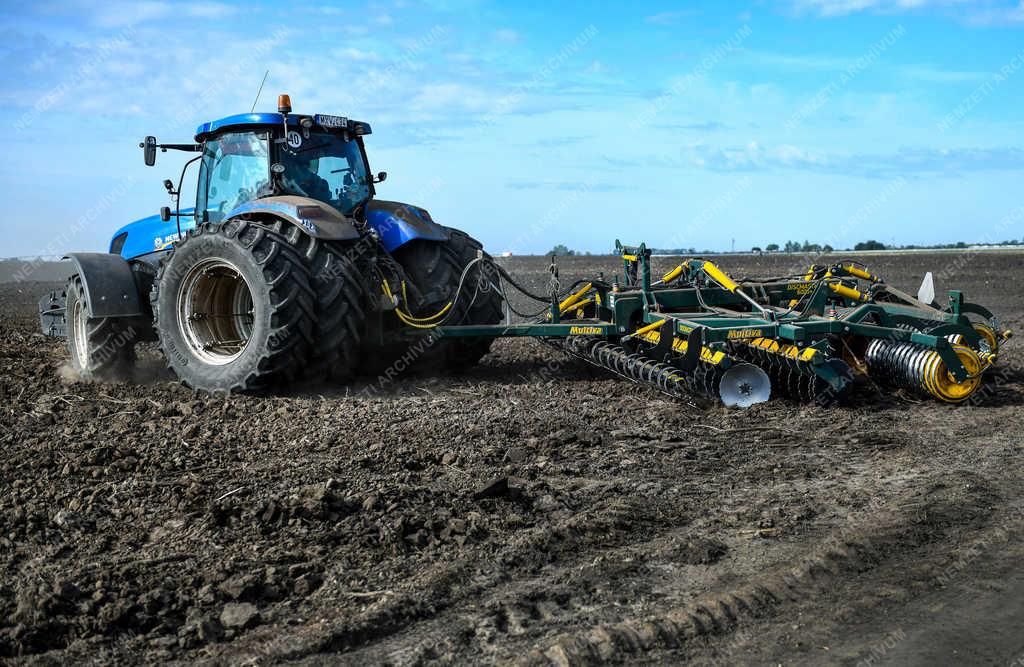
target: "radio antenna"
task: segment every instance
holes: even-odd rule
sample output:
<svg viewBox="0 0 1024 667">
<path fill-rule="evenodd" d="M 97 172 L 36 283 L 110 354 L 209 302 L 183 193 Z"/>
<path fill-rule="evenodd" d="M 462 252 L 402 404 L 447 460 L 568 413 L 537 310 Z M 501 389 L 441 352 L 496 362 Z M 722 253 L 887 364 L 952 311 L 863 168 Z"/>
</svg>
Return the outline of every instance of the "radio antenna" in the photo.
<svg viewBox="0 0 1024 667">
<path fill-rule="evenodd" d="M 269 74 L 269 68 L 265 73 L 258 90 L 256 98 L 252 106 L 251 113 L 253 113 L 256 105 L 258 102 L 262 89 Z"/>
</svg>

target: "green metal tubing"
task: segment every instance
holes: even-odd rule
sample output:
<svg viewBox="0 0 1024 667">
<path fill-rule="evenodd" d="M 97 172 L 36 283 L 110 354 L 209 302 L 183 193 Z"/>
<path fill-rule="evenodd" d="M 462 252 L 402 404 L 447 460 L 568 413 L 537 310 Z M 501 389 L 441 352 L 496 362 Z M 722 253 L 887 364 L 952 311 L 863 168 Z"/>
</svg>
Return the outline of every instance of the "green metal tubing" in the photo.
<svg viewBox="0 0 1024 667">
<path fill-rule="evenodd" d="M 556 324 L 530 323 L 507 325 L 502 324 L 488 325 L 469 325 L 443 326 L 430 330 L 446 337 L 564 337 L 580 335 L 607 337 L 615 334 L 617 330 L 616 325 L 608 323 L 578 322 L 572 323 L 567 322 Z"/>
</svg>

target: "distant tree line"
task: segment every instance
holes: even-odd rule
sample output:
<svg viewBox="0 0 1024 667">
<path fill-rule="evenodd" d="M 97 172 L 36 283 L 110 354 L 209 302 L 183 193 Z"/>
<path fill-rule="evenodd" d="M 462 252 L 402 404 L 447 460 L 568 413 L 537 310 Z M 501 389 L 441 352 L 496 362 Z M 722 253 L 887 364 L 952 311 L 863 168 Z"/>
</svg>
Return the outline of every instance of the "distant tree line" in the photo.
<svg viewBox="0 0 1024 667">
<path fill-rule="evenodd" d="M 757 245 L 750 250 L 753 254 L 772 253 L 789 253 L 818 254 L 835 252 L 835 248 L 829 244 L 812 243 L 807 240 L 802 242 L 791 240 L 786 242 L 781 246 L 776 243 L 768 243 L 763 249 Z M 891 249 L 964 249 L 970 247 L 968 243 L 961 241 L 955 243 L 926 245 L 909 244 L 900 246 L 888 245 L 873 239 L 856 243 L 853 247 L 852 251 L 871 251 Z M 695 247 L 679 248 L 651 248 L 651 253 L 659 255 L 701 255 L 724 254 L 723 252 L 704 249 L 699 252 Z M 559 244 L 546 254 L 560 256 L 592 255 L 589 251 L 584 253 L 573 250 L 563 244 Z M 1020 240 L 1013 239 L 1004 241 L 981 244 L 991 246 L 1005 246 L 1024 245 L 1024 239 Z"/>
<path fill-rule="evenodd" d="M 547 253 L 548 256 L 576 256 L 580 255 L 585 256 L 591 256 L 592 253 L 588 251 L 582 253 L 578 251 L 569 248 L 563 244 L 558 244 Z"/>
</svg>

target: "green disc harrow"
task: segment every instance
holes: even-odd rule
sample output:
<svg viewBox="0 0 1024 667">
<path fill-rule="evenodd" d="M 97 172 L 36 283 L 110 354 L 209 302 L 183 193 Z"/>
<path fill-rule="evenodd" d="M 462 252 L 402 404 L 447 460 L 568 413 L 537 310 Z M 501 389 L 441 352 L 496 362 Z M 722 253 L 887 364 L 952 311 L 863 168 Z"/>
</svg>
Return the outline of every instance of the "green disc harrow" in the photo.
<svg viewBox="0 0 1024 667">
<path fill-rule="evenodd" d="M 1011 334 L 987 308 L 965 301 L 960 291 L 949 290 L 945 304 L 912 296 L 889 285 L 856 262 L 813 266 L 804 274 L 777 279 L 733 279 L 708 259 L 686 259 L 656 281 L 652 279 L 649 250 L 644 246 L 616 245 L 623 262 L 622 276 L 579 281 L 566 293 L 553 292 L 548 298 L 530 294 L 496 263 L 487 264 L 490 286 L 501 291 L 511 287 L 547 304 L 542 314 L 527 322 L 476 326 L 436 326 L 442 336 L 530 336 L 633 381 L 689 402 L 700 397 L 715 399 L 729 406 L 747 407 L 775 396 L 822 405 L 845 401 L 858 378 L 949 403 L 964 403 L 981 388 L 984 374 L 998 359 L 999 347 Z"/>
</svg>

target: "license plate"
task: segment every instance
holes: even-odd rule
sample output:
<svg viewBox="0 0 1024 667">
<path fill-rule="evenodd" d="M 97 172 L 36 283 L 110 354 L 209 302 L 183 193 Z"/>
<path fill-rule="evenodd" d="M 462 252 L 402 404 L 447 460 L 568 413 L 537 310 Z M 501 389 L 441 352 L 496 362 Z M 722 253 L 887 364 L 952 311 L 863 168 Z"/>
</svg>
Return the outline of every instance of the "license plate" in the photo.
<svg viewBox="0 0 1024 667">
<path fill-rule="evenodd" d="M 331 115 L 316 114 L 314 117 L 315 122 L 322 127 L 327 128 L 347 128 L 348 120 L 346 117 Z"/>
</svg>

